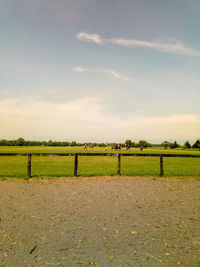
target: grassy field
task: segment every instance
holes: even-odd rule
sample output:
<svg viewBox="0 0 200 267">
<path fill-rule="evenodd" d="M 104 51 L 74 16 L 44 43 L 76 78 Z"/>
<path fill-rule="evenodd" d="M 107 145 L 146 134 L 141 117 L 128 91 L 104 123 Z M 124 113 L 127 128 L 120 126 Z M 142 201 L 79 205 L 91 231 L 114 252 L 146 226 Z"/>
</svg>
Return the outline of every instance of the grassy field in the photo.
<svg viewBox="0 0 200 267">
<path fill-rule="evenodd" d="M 73 176 L 74 157 L 36 157 L 32 156 L 32 173 L 33 177 L 62 177 Z M 159 157 L 122 157 L 121 162 L 121 174 L 125 176 L 159 176 L 160 171 L 159 166 Z M 117 175 L 117 159 L 115 156 L 111 157 L 91 157 L 81 156 L 79 158 L 78 175 L 86 176 Z M 165 176 L 191 177 L 200 178 L 200 158 L 164 158 L 164 172 Z M 74 153 L 78 152 L 97 153 L 105 153 L 107 149 L 98 147 L 85 150 L 81 147 L 0 147 L 0 153 Z M 7 178 L 12 177 L 21 178 L 25 178 L 27 173 L 27 157 L 0 157 L 0 178 Z M 176 150 L 157 148 L 148 148 L 141 151 L 137 148 L 132 148 L 131 150 L 125 153 L 154 153 L 161 154 L 168 153 L 173 154 L 191 154 L 200 155 L 200 151 L 176 149 Z M 109 149 L 107 150 L 114 153 L 117 151 Z M 126 152 L 122 149 L 121 154 Z"/>
</svg>

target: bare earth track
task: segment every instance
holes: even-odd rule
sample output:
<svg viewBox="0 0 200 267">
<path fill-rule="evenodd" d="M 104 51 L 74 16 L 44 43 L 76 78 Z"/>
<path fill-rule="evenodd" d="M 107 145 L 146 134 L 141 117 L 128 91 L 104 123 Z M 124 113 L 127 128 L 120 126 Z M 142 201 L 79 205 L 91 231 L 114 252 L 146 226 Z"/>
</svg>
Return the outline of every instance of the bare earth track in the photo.
<svg viewBox="0 0 200 267">
<path fill-rule="evenodd" d="M 127 177 L 97 177 L 95 178 L 62 178 L 55 180 L 43 180 L 17 181 L 8 180 L 0 182 L 0 266 L 92 266 L 111 266 L 115 267 L 120 266 L 200 266 L 200 181 L 191 179 L 159 179 Z"/>
</svg>

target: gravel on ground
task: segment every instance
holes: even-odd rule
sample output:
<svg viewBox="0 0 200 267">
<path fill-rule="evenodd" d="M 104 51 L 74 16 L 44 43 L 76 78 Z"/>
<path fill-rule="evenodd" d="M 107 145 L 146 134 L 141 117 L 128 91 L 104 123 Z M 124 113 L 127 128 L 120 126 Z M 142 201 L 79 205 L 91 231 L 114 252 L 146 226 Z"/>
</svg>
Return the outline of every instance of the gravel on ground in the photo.
<svg viewBox="0 0 200 267">
<path fill-rule="evenodd" d="M 94 266 L 98 267 L 111 266 L 115 267 L 136 266 L 177 266 L 196 267 L 200 266 L 200 181 L 191 179 L 128 177 L 81 177 L 83 178 L 32 179 L 28 181 L 6 180 L 0 182 L 0 266 L 11 266 L 15 267 L 32 266 Z"/>
</svg>

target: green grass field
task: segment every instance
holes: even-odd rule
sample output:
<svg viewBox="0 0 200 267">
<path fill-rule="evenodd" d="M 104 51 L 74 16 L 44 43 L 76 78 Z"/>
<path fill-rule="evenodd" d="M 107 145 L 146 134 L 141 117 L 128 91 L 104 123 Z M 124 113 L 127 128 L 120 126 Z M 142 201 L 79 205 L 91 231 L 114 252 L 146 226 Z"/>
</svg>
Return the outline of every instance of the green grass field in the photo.
<svg viewBox="0 0 200 267">
<path fill-rule="evenodd" d="M 66 177 L 73 176 L 74 161 L 74 157 L 58 157 L 54 156 L 44 157 L 40 157 L 32 156 L 32 177 Z M 117 174 L 117 156 L 110 157 L 96 156 L 94 157 L 84 156 L 79 157 L 78 175 L 83 176 L 108 176 Z M 121 175 L 130 176 L 159 176 L 160 172 L 159 161 L 159 157 L 121 157 Z M 164 158 L 164 175 L 166 176 L 189 177 L 200 178 L 200 158 Z M 95 153 L 105 153 L 107 149 L 98 147 L 85 150 L 81 147 L 0 147 L 0 153 L 76 153 L 80 152 Z M 27 172 L 27 157 L 23 156 L 6 157 L 2 156 L 0 158 L 0 178 L 26 178 Z M 132 148 L 131 150 L 125 153 L 154 153 L 161 154 L 168 153 L 173 154 L 191 154 L 200 155 L 200 151 L 176 149 L 176 150 L 157 148 L 148 148 L 141 151 L 137 148 Z M 109 148 L 108 152 L 116 153 L 116 151 Z M 122 149 L 121 154 L 126 152 Z"/>
</svg>

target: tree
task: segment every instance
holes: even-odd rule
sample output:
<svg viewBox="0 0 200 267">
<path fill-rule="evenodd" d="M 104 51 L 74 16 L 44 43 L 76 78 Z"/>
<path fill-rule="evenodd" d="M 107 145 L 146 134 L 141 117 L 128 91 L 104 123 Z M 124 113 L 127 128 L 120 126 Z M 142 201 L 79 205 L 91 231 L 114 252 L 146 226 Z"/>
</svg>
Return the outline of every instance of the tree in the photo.
<svg viewBox="0 0 200 267">
<path fill-rule="evenodd" d="M 168 141 L 164 141 L 161 145 L 162 146 L 166 149 L 172 145 L 173 144 Z"/>
<path fill-rule="evenodd" d="M 104 143 L 99 143 L 98 146 L 101 147 L 106 147 L 106 144 Z"/>
<path fill-rule="evenodd" d="M 24 146 L 25 144 L 25 140 L 22 138 L 18 138 L 16 141 L 16 145 L 19 146 Z"/>
<path fill-rule="evenodd" d="M 72 141 L 71 144 L 71 146 L 76 146 L 77 145 L 76 141 Z"/>
<path fill-rule="evenodd" d="M 170 145 L 170 148 L 173 149 L 177 148 L 181 145 L 177 144 L 177 142 L 176 141 Z"/>
<path fill-rule="evenodd" d="M 183 147 L 184 148 L 190 149 L 191 147 L 191 143 L 190 145 L 189 141 L 186 141 Z"/>
<path fill-rule="evenodd" d="M 6 146 L 7 145 L 7 141 L 5 139 L 1 139 L 3 140 L 0 140 L 0 146 Z"/>
<path fill-rule="evenodd" d="M 193 144 L 192 148 L 200 148 L 200 139 L 199 139 Z"/>
<path fill-rule="evenodd" d="M 136 143 L 135 142 L 130 140 L 126 140 L 125 143 L 125 144 L 130 146 L 131 147 L 135 147 L 136 145 Z"/>
<path fill-rule="evenodd" d="M 138 144 L 139 147 L 143 146 L 144 148 L 149 147 L 153 146 L 152 145 L 146 141 L 144 140 L 140 140 L 138 143 Z"/>
<path fill-rule="evenodd" d="M 132 141 L 130 140 L 126 140 L 125 143 L 127 145 L 132 146 Z"/>
<path fill-rule="evenodd" d="M 48 142 L 48 146 L 52 146 L 53 142 L 54 141 L 50 140 Z"/>
</svg>

